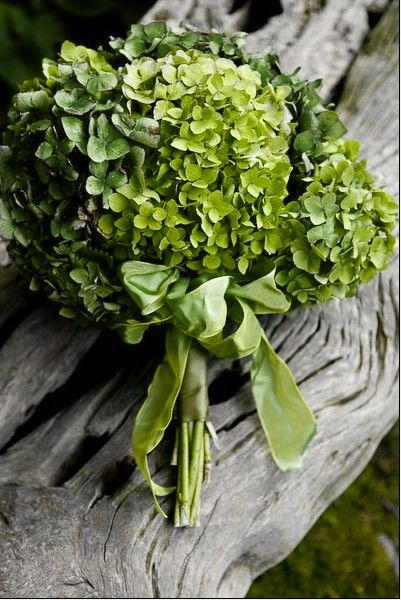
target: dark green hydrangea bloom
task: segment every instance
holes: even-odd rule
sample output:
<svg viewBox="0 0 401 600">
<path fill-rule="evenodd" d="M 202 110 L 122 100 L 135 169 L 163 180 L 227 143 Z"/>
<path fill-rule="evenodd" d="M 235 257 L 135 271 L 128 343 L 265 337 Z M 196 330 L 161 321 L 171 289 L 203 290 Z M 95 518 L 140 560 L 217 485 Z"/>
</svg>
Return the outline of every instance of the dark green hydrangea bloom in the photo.
<svg viewBox="0 0 401 600">
<path fill-rule="evenodd" d="M 395 242 L 390 232 L 398 211 L 395 201 L 376 184 L 358 155 L 358 143 L 341 138 L 346 131 L 335 113 L 322 105 L 317 93 L 318 82 L 307 83 L 281 73 L 274 54 L 258 60 L 243 54 L 239 37 L 186 31 L 170 32 L 160 22 L 142 26 L 135 25 L 126 40 L 111 40 L 111 50 L 96 51 L 65 41 L 57 61 L 44 60 L 43 77 L 24 83 L 13 101 L 0 155 L 2 208 L 1 233 L 10 239 L 9 250 L 16 263 L 32 275 L 31 288 L 43 288 L 49 297 L 62 305 L 61 315 L 119 327 L 139 311 L 121 285 L 116 271 L 121 262 L 134 259 L 177 267 L 186 277 L 228 275 L 243 284 L 276 266 L 276 282 L 293 305 L 325 301 L 353 294 L 358 286 L 386 267 Z"/>
</svg>

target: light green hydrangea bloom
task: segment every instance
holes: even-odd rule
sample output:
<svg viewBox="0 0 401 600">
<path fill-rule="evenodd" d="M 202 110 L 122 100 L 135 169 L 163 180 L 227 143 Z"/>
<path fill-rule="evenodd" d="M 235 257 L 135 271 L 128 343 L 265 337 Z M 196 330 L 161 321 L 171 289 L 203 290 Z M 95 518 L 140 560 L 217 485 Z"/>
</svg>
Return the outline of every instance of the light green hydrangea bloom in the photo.
<svg viewBox="0 0 401 600">
<path fill-rule="evenodd" d="M 144 114 L 157 122 L 160 136 L 158 155 L 140 165 L 141 177 L 136 173 L 109 197 L 110 209 L 116 213 L 113 224 L 109 216 L 101 217 L 99 228 L 107 238 L 126 246 L 131 245 L 135 256 L 158 260 L 172 266 L 182 265 L 195 271 L 209 270 L 238 271 L 244 275 L 249 265 L 269 246 L 270 233 L 277 231 L 287 192 L 287 183 L 291 168 L 288 151 L 292 117 L 284 101 L 291 90 L 286 86 L 262 85 L 260 74 L 246 65 L 236 66 L 232 60 L 202 53 L 197 50 L 179 50 L 156 60 L 146 57 L 135 60 L 124 68 L 122 90 L 132 114 L 141 106 Z M 112 120 L 117 130 L 126 133 L 126 123 L 122 123 L 118 115 Z"/>
</svg>

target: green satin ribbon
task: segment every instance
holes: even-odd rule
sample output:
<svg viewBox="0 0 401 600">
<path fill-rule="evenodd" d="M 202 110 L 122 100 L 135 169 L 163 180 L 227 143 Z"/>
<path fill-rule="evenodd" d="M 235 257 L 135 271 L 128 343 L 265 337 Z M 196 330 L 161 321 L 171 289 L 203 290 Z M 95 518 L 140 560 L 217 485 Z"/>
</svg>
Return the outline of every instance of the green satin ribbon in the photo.
<svg viewBox="0 0 401 600">
<path fill-rule="evenodd" d="M 202 282 L 181 277 L 178 269 L 137 261 L 127 261 L 120 266 L 119 275 L 125 289 L 140 309 L 143 320 L 129 319 L 120 331 L 124 340 L 130 343 L 138 343 L 150 325 L 172 322 L 166 337 L 166 352 L 163 362 L 158 366 L 144 402 L 138 414 L 133 431 L 133 453 L 138 466 L 150 486 L 157 509 L 163 514 L 156 496 L 169 494 L 174 489 L 157 485 L 151 479 L 146 456 L 157 446 L 172 418 L 174 406 L 182 384 L 189 351 L 193 339 L 217 357 L 237 359 L 253 355 L 251 374 L 252 389 L 259 417 L 275 462 L 283 472 L 300 467 L 303 453 L 316 431 L 314 416 L 301 394 L 287 365 L 272 349 L 255 314 L 287 313 L 289 305 L 284 294 L 275 286 L 275 269 L 250 283 L 240 287 L 230 276 L 220 276 Z M 224 329 L 228 320 L 238 325 L 234 333 L 224 336 Z"/>
</svg>

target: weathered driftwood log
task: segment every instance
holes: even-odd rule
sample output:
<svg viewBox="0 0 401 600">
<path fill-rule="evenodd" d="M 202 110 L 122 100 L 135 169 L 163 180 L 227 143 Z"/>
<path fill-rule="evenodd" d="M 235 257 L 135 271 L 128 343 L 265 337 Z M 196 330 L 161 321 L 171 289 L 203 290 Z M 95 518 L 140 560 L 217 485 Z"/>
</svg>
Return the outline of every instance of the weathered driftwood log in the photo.
<svg viewBox="0 0 401 600">
<path fill-rule="evenodd" d="M 0 458 L 0 597 L 104 598 L 167 597 L 239 597 L 245 594 L 253 578 L 288 555 L 330 503 L 341 494 L 366 465 L 379 442 L 395 420 L 397 411 L 396 265 L 361 290 L 358 297 L 266 320 L 266 331 L 274 347 L 288 361 L 318 419 L 318 434 L 306 454 L 303 470 L 289 474 L 280 473 L 269 456 L 245 376 L 250 364 L 244 362 L 241 373 L 231 361 L 211 363 L 212 419 L 219 434 L 223 450 L 214 453 L 212 483 L 203 492 L 201 528 L 176 531 L 153 510 L 149 492 L 131 460 L 129 443 L 132 421 L 158 358 L 149 354 L 152 346 L 126 347 L 111 335 L 77 329 L 51 314 L 47 307 L 33 306 L 9 266 L 2 270 L 0 304 L 3 325 L 0 354 L 0 438 L 3 452 Z M 395 192 L 397 147 L 396 52 L 397 3 L 336 0 L 301 2 L 282 0 L 283 11 L 250 36 L 249 45 L 255 51 L 268 46 L 281 53 L 287 69 L 302 64 L 304 76 L 325 76 L 327 97 L 349 70 L 339 108 L 353 136 L 360 138 L 371 167 L 382 173 L 389 189 Z M 243 27 L 253 4 L 249 3 L 230 15 L 230 0 L 160 0 L 148 18 L 183 19 L 199 25 L 233 30 Z M 152 468 L 160 482 L 169 480 L 168 453 L 169 439 L 153 461 Z M 387 10 L 360 52 L 359 48 L 368 30 L 368 10 Z M 168 511 L 172 502 L 167 497 L 162 503 Z"/>
</svg>

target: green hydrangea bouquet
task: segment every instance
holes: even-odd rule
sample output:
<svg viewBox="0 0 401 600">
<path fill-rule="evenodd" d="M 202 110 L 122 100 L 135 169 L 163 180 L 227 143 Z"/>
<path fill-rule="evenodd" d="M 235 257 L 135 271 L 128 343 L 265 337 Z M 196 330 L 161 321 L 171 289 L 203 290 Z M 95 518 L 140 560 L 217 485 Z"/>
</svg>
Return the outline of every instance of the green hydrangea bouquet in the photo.
<svg viewBox="0 0 401 600">
<path fill-rule="evenodd" d="M 358 159 L 358 142 L 342 138 L 346 131 L 335 112 L 318 98 L 319 82 L 305 82 L 281 72 L 275 54 L 255 59 L 242 50 L 242 36 L 184 30 L 170 31 L 161 21 L 133 26 L 126 39 L 111 39 L 110 48 L 94 50 L 65 41 L 57 61 L 43 60 L 43 77 L 25 82 L 13 100 L 0 154 L 2 211 L 1 234 L 10 240 L 8 250 L 18 267 L 31 274 L 31 290 L 41 290 L 60 306 L 60 314 L 81 324 L 95 324 L 117 330 L 127 343 L 138 344 L 148 328 L 157 324 L 166 330 L 166 354 L 156 371 L 133 429 L 133 451 L 136 463 L 150 486 L 157 509 L 163 513 L 157 498 L 176 490 L 174 525 L 198 525 L 201 486 L 210 464 L 210 439 L 215 434 L 208 420 L 207 355 L 237 359 L 252 355 L 251 380 L 256 407 L 275 462 L 284 471 L 300 467 L 303 452 L 315 433 L 315 420 L 285 363 L 274 353 L 255 315 L 287 312 L 297 306 L 353 295 L 359 286 L 387 266 L 395 241 L 390 233 L 398 210 L 392 197 L 376 185 L 364 162 Z M 176 486 L 163 488 L 152 480 L 146 457 L 157 445 L 175 415 L 177 425 L 172 464 L 179 466 Z"/>
</svg>

